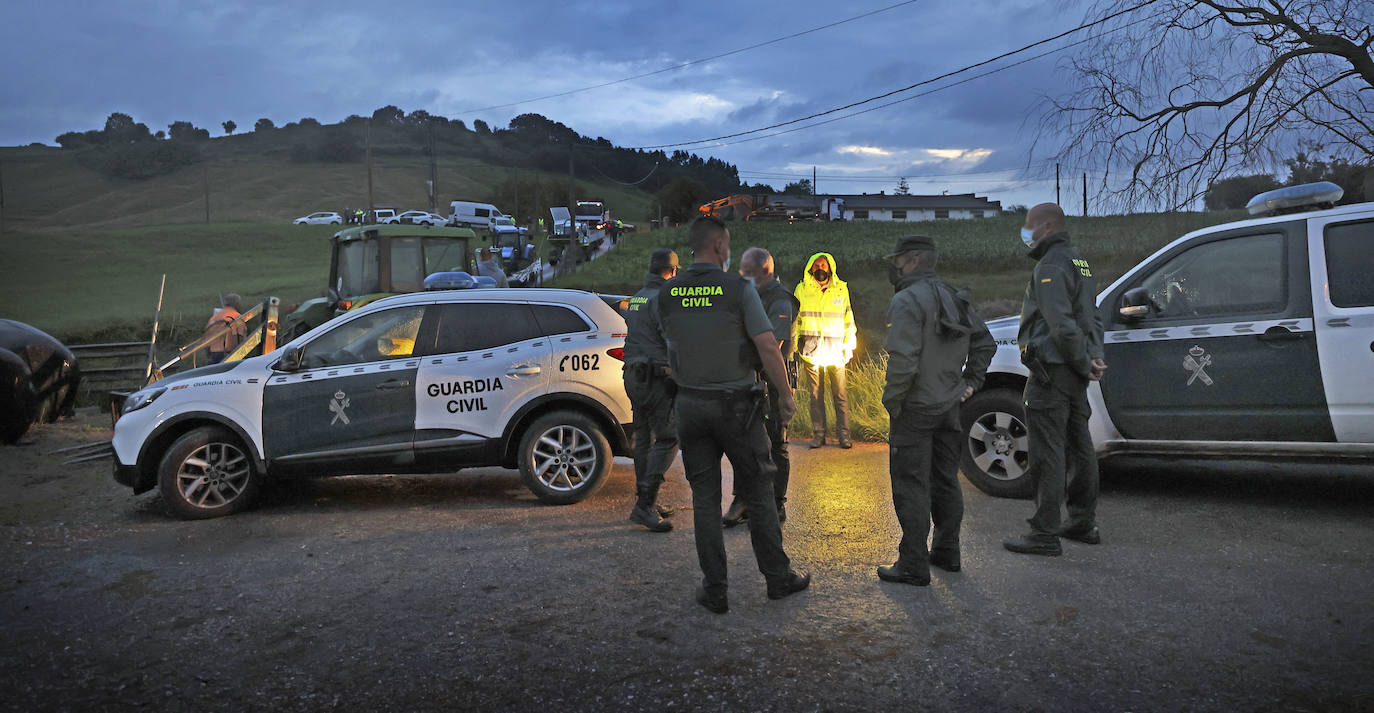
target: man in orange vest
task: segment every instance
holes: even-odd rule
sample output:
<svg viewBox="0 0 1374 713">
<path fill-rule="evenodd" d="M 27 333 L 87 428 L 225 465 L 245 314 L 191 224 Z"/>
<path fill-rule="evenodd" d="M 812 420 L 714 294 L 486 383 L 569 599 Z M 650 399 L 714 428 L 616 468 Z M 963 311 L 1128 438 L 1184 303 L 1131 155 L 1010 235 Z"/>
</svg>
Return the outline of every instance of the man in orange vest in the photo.
<svg viewBox="0 0 1374 713">
<path fill-rule="evenodd" d="M 246 336 L 246 326 L 241 322 L 233 325 L 208 345 L 207 349 L 211 363 L 219 363 L 243 341 Z M 223 306 L 215 310 L 206 325 L 206 334 L 224 325 L 230 325 L 241 316 L 242 304 L 240 294 L 228 293 L 222 300 Z"/>
</svg>

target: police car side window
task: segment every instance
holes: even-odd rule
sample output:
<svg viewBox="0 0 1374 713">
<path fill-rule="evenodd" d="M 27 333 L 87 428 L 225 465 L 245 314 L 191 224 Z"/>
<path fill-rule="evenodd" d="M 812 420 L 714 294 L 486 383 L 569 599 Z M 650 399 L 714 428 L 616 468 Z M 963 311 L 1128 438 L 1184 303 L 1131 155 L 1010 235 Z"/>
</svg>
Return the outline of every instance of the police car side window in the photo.
<svg viewBox="0 0 1374 713">
<path fill-rule="evenodd" d="M 1284 311 L 1287 304 L 1287 289 L 1284 236 L 1279 233 L 1230 238 L 1206 243 L 1189 249 L 1173 258 L 1143 280 L 1142 285 L 1151 295 L 1156 311 L 1150 316 L 1163 319 L 1203 318 Z"/>
<path fill-rule="evenodd" d="M 530 310 L 529 305 L 516 303 L 487 303 L 468 302 L 440 305 L 436 308 L 441 310 L 437 325 L 437 335 L 434 353 L 455 353 L 486 349 L 536 338 L 543 336 Z"/>
<path fill-rule="evenodd" d="M 1325 231 L 1325 250 L 1329 284 L 1329 292 L 1332 305 L 1345 308 L 1374 306 L 1374 221 L 1327 225 Z"/>
<path fill-rule="evenodd" d="M 386 310 L 346 321 L 303 347 L 302 365 L 307 368 L 338 366 L 409 357 L 415 353 L 416 341 L 425 312 L 423 305 Z"/>
<path fill-rule="evenodd" d="M 554 305 L 531 305 L 532 312 L 543 334 L 549 336 L 590 331 L 591 328 L 583 318 L 571 309 Z"/>
</svg>

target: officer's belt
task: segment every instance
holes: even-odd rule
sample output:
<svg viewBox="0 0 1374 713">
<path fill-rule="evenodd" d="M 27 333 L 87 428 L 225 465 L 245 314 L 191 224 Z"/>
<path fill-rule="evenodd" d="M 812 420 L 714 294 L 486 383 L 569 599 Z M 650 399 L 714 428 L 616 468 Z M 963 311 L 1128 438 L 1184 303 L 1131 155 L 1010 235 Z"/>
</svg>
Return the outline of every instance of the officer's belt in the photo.
<svg viewBox="0 0 1374 713">
<path fill-rule="evenodd" d="M 653 378 L 667 378 L 670 374 L 670 370 L 667 364 L 657 364 L 645 361 L 637 361 L 626 364 L 626 369 L 632 372 L 635 377 L 640 380 L 647 380 Z"/>
<path fill-rule="evenodd" d="M 743 398 L 749 398 L 751 386 L 737 387 L 731 390 L 709 389 L 679 385 L 678 390 L 679 396 L 686 395 L 696 398 L 716 400 L 732 401 Z"/>
</svg>

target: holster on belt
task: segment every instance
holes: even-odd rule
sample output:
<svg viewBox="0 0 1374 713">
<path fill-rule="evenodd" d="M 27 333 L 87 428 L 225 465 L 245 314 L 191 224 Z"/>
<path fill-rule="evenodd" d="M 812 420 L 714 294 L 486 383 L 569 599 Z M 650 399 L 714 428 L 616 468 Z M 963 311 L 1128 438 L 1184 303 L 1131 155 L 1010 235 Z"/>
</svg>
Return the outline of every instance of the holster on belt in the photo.
<svg viewBox="0 0 1374 713">
<path fill-rule="evenodd" d="M 746 429 L 750 428 L 763 414 L 768 395 L 766 382 L 758 381 L 747 390 L 747 397 L 749 401 L 749 408 L 745 419 L 742 425 Z"/>
<path fill-rule="evenodd" d="M 1050 385 L 1050 377 L 1046 363 L 1041 358 L 1035 346 L 1031 344 L 1022 349 L 1020 353 L 1020 360 L 1028 369 L 1032 377 L 1039 383 L 1043 385 Z"/>
</svg>

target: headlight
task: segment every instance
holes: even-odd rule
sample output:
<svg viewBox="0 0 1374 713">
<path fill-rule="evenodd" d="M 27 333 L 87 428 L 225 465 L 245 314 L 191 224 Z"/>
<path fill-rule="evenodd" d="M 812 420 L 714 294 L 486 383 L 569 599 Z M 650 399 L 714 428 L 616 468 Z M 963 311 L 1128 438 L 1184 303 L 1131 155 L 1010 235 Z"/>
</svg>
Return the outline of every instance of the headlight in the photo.
<svg viewBox="0 0 1374 713">
<path fill-rule="evenodd" d="M 165 386 L 154 389 L 147 389 L 139 391 L 133 394 L 126 399 L 121 410 L 121 415 L 129 413 L 145 407 L 150 404 L 168 390 Z"/>
</svg>

